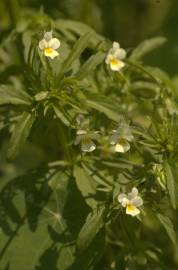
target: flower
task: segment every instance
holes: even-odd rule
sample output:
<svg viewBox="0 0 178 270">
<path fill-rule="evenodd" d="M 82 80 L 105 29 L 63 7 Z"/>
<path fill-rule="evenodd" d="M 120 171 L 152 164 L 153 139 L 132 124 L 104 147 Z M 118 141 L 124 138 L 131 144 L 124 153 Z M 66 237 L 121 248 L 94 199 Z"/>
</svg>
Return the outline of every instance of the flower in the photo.
<svg viewBox="0 0 178 270">
<path fill-rule="evenodd" d="M 97 132 L 92 133 L 85 130 L 78 130 L 77 132 L 77 136 L 75 141 L 74 144 L 77 145 L 80 143 L 81 143 L 81 150 L 84 152 L 91 152 L 95 150 L 96 149 L 96 145 L 93 141 L 92 139 L 97 139 L 98 135 Z"/>
<path fill-rule="evenodd" d="M 120 71 L 125 65 L 126 64 L 122 61 L 126 56 L 126 51 L 124 49 L 120 48 L 120 47 L 119 43 L 115 42 L 113 42 L 113 46 L 109 51 L 105 60 L 105 63 L 108 65 L 110 65 L 111 70 L 116 71 Z"/>
<path fill-rule="evenodd" d="M 123 193 L 118 195 L 118 201 L 121 203 L 122 207 L 126 208 L 126 214 L 133 216 L 140 214 L 140 210 L 137 208 L 143 205 L 143 201 L 141 197 L 139 196 L 138 195 L 138 189 L 135 187 L 133 187 L 132 190 L 128 195 Z"/>
<path fill-rule="evenodd" d="M 52 31 L 48 32 L 47 31 L 44 35 L 43 39 L 39 42 L 39 45 L 40 51 L 41 49 L 46 57 L 51 57 L 49 58 L 53 59 L 60 54 L 56 51 L 60 46 L 60 41 L 56 38 L 52 38 Z"/>
<path fill-rule="evenodd" d="M 112 133 L 113 133 L 110 138 L 110 144 L 113 145 L 114 145 L 114 151 L 117 152 L 123 153 L 127 152 L 130 148 L 130 146 L 129 142 L 133 140 L 134 137 L 133 136 L 131 132 L 130 127 L 126 124 L 121 124 L 118 128 L 117 130 L 113 130 Z"/>
</svg>

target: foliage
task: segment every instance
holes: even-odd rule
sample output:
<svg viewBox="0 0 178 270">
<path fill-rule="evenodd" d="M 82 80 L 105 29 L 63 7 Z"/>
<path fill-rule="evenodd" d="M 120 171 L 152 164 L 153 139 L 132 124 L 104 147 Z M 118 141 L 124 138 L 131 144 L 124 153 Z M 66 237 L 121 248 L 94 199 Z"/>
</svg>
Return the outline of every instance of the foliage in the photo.
<svg viewBox="0 0 178 270">
<path fill-rule="evenodd" d="M 178 122 L 177 87 L 165 72 L 157 68 L 144 65 L 142 61 L 143 56 L 153 50 L 157 50 L 167 41 L 162 37 L 151 38 L 145 41 L 132 50 L 128 50 L 124 68 L 119 72 L 114 72 L 107 67 L 104 60 L 113 43 L 83 23 L 62 19 L 53 20 L 41 11 L 27 18 L 23 17 L 14 25 L 13 30 L 2 39 L 0 47 L 0 122 L 2 145 L 2 154 L 9 160 L 3 164 L 12 165 L 13 171 L 12 175 L 2 177 L 0 203 L 1 243 L 1 269 L 38 269 L 84 270 L 105 269 L 178 269 L 176 231 L 176 211 L 178 204 L 177 190 L 178 140 Z M 129 217 L 116 199 L 121 192 L 128 193 L 136 185 L 144 201 L 139 217 Z M 110 144 L 110 138 L 113 130 L 117 130 L 118 126 L 128 126 L 134 139 L 130 141 L 130 150 L 126 153 L 115 153 Z M 43 33 L 52 29 L 53 35 L 61 41 L 59 56 L 52 60 L 45 57 L 38 47 L 39 42 L 43 37 Z M 96 150 L 90 153 L 83 153 L 75 141 L 79 130 L 87 130 L 87 136 L 96 146 Z M 18 170 L 19 161 L 23 164 L 23 171 Z"/>
</svg>

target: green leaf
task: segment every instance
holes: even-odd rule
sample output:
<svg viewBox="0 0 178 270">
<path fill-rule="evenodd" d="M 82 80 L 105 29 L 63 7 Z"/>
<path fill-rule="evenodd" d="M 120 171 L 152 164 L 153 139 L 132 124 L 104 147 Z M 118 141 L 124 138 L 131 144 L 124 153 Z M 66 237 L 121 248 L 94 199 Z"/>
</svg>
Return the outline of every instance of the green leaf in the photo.
<svg viewBox="0 0 178 270">
<path fill-rule="evenodd" d="M 176 188 L 175 181 L 172 168 L 167 161 L 166 163 L 165 161 L 165 171 L 167 183 L 167 186 L 171 202 L 174 209 L 176 209 Z"/>
<path fill-rule="evenodd" d="M 134 49 L 130 57 L 130 59 L 134 60 L 138 60 L 144 56 L 144 55 L 161 46 L 167 41 L 165 37 L 156 37 L 154 38 L 153 38 L 145 40 Z"/>
<path fill-rule="evenodd" d="M 79 58 L 82 53 L 88 45 L 89 40 L 91 37 L 93 33 L 91 32 L 89 32 L 79 38 L 73 47 L 71 52 L 68 56 L 66 60 L 64 62 L 62 68 L 62 73 L 65 73 L 71 66 L 74 61 L 78 58 Z"/>
<path fill-rule="evenodd" d="M 83 65 L 80 69 L 78 73 L 75 75 L 80 79 L 82 79 L 86 77 L 95 69 L 96 69 L 97 66 L 102 63 L 105 57 L 105 53 L 101 52 L 97 52 L 96 54 L 91 56 Z"/>
<path fill-rule="evenodd" d="M 157 214 L 157 216 L 161 224 L 162 224 L 166 231 L 173 244 L 177 245 L 176 244 L 176 235 L 173 225 L 172 221 L 169 219 L 170 218 L 166 216 L 161 214 Z"/>
<path fill-rule="evenodd" d="M 110 108 L 109 104 L 107 103 L 103 103 L 92 100 L 86 100 L 86 102 L 91 108 L 95 109 L 100 112 L 104 114 L 110 119 L 114 121 L 118 122 L 120 118 L 120 116 L 117 112 Z"/>
<path fill-rule="evenodd" d="M 141 81 L 137 81 L 137 82 L 132 83 L 129 88 L 132 94 L 134 94 L 136 97 L 146 99 L 154 99 L 159 92 L 159 87 L 154 83 Z"/>
<path fill-rule="evenodd" d="M 8 104 L 21 105 L 30 105 L 32 101 L 32 99 L 26 92 L 21 89 L 18 89 L 14 87 L 11 85 L 0 85 L 0 105 Z"/>
<path fill-rule="evenodd" d="M 105 208 L 103 207 L 99 208 L 101 209 L 96 209 L 91 213 L 88 216 L 85 223 L 80 232 L 77 241 L 77 247 L 79 251 L 79 252 L 83 252 L 91 243 L 97 234 L 104 225 L 104 212 Z"/>
<path fill-rule="evenodd" d="M 43 181 L 40 180 L 43 175 L 33 172 L 11 181 L 10 182 L 9 186 L 5 187 L 5 191 L 7 192 L 6 204 L 5 205 L 7 228 L 10 227 L 12 231 L 11 235 L 6 234 L 6 231 L 1 234 L 1 242 L 0 246 L 1 254 L 1 268 L 3 270 L 8 261 L 12 270 L 24 269 L 28 270 L 33 269 L 42 269 L 46 270 L 50 269 L 56 269 L 67 270 L 74 261 L 74 244 L 64 242 L 66 230 L 69 234 L 67 224 L 62 215 L 67 196 L 69 191 L 67 187 L 70 178 L 64 172 L 59 172 L 49 175 L 50 173 L 42 177 Z M 58 180 L 57 190 L 53 191 L 49 197 L 49 191 L 46 185 L 46 179 L 50 182 Z M 18 216 L 18 220 L 12 219 L 14 216 Z M 9 190 L 13 190 L 13 193 L 9 194 Z M 33 227 L 33 230 L 29 225 L 30 223 Z"/>
<path fill-rule="evenodd" d="M 74 168 L 73 174 L 76 180 L 76 183 L 78 187 L 85 199 L 87 204 L 91 207 L 93 208 L 96 207 L 96 202 L 93 197 L 93 196 L 95 193 L 96 192 L 95 189 L 96 186 L 91 176 L 82 168 L 76 165 Z"/>
<path fill-rule="evenodd" d="M 21 149 L 25 143 L 30 133 L 31 128 L 34 122 L 35 118 L 33 114 L 26 112 L 24 112 L 15 126 L 11 137 L 9 149 L 8 154 L 9 159 L 14 159 L 19 153 Z"/>
<path fill-rule="evenodd" d="M 66 126 L 70 126 L 70 123 L 66 117 L 54 103 L 52 106 L 56 115 Z"/>
</svg>

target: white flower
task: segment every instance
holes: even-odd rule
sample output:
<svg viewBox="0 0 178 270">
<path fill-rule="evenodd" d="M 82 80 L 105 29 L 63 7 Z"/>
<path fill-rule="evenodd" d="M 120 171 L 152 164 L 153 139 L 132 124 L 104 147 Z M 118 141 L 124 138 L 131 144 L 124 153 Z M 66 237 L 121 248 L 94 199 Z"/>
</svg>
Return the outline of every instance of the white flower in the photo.
<svg viewBox="0 0 178 270">
<path fill-rule="evenodd" d="M 126 64 L 122 61 L 126 56 L 126 51 L 124 49 L 120 48 L 120 47 L 119 43 L 115 42 L 113 42 L 113 46 L 109 51 L 107 56 L 105 60 L 105 63 L 108 65 L 110 65 L 111 70 L 116 71 L 120 71 L 125 65 Z"/>
<path fill-rule="evenodd" d="M 99 132 L 93 132 L 95 133 L 88 132 L 85 130 L 78 130 L 77 132 L 77 136 L 74 144 L 77 145 L 80 143 L 81 145 L 81 150 L 84 152 L 91 152 L 95 150 L 96 149 L 96 145 L 93 141 L 92 139 L 97 139 L 98 135 L 97 133 Z"/>
<path fill-rule="evenodd" d="M 46 57 L 51 57 L 49 58 L 53 59 L 60 54 L 56 51 L 60 46 L 60 42 L 57 38 L 53 38 L 52 35 L 52 31 L 48 32 L 47 31 L 44 35 L 43 39 L 39 42 L 39 45 L 40 51 L 41 49 Z"/>
<path fill-rule="evenodd" d="M 123 153 L 127 152 L 130 148 L 130 146 L 129 142 L 133 140 L 133 138 L 134 138 L 132 134 L 129 126 L 125 124 L 121 124 L 118 128 L 117 130 L 113 130 L 112 132 L 113 134 L 110 138 L 110 144 L 113 145 L 114 145 L 114 151 L 117 152 Z"/>
<path fill-rule="evenodd" d="M 131 192 L 127 194 L 121 193 L 123 194 L 119 194 L 118 199 L 119 202 L 121 203 L 122 207 L 126 208 L 126 214 L 133 216 L 140 214 L 140 211 L 138 207 L 142 206 L 143 205 L 143 201 L 141 197 L 138 195 L 138 191 L 136 187 L 133 187 Z"/>
</svg>

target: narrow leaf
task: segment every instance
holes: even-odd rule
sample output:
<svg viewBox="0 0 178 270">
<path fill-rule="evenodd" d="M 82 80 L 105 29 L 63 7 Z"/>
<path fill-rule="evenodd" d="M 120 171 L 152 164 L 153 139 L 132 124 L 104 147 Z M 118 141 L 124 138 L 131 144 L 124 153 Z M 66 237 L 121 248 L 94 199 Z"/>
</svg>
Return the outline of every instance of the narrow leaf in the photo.
<svg viewBox="0 0 178 270">
<path fill-rule="evenodd" d="M 86 221 L 79 234 L 77 242 L 77 247 L 79 251 L 80 252 L 84 251 L 91 243 L 104 224 L 104 217 L 103 219 L 104 212 L 104 208 L 99 208 L 101 209 L 96 210 L 88 215 Z"/>
<path fill-rule="evenodd" d="M 176 244 L 176 235 L 173 225 L 172 221 L 169 219 L 170 218 L 166 216 L 161 214 L 157 214 L 157 216 L 161 224 L 162 224 L 166 231 L 169 237 L 173 243 L 174 244 Z"/>
<path fill-rule="evenodd" d="M 32 98 L 24 91 L 22 89 L 18 89 L 14 87 L 11 85 L 0 85 L 0 105 L 6 104 L 23 105 L 30 105 L 32 101 Z"/>
<path fill-rule="evenodd" d="M 78 58 L 79 58 L 81 54 L 85 49 L 88 45 L 89 39 L 91 38 L 92 34 L 92 32 L 88 32 L 90 33 L 87 33 L 79 38 L 73 47 L 71 52 L 68 56 L 67 58 L 64 62 L 62 68 L 62 72 L 65 73 L 71 66 L 74 61 Z"/>
<path fill-rule="evenodd" d="M 17 123 L 13 131 L 12 136 L 10 142 L 9 150 L 8 152 L 8 156 L 10 159 L 14 159 L 19 153 L 21 149 L 25 143 L 30 133 L 30 131 L 35 119 L 34 115 L 31 114 L 27 112 L 24 112 L 21 117 L 19 121 Z"/>
<path fill-rule="evenodd" d="M 134 60 L 138 60 L 146 54 L 157 48 L 161 46 L 166 42 L 166 38 L 164 37 L 157 37 L 149 39 L 148 39 L 139 44 L 133 51 L 130 57 L 130 59 Z"/>
<path fill-rule="evenodd" d="M 96 205 L 96 201 L 92 198 L 96 191 L 95 190 L 95 185 L 93 180 L 91 176 L 82 168 L 78 166 L 75 166 L 74 169 L 73 174 L 76 180 L 77 185 L 78 187 L 85 199 L 87 204 L 91 207 L 94 208 Z"/>
<path fill-rule="evenodd" d="M 176 208 L 176 190 L 175 181 L 172 169 L 168 162 L 165 162 L 165 171 L 166 175 L 167 185 L 168 190 L 171 202 L 174 209 Z"/>
<path fill-rule="evenodd" d="M 76 75 L 80 79 L 82 79 L 87 76 L 95 69 L 96 69 L 97 66 L 102 63 L 105 57 L 105 54 L 101 52 L 97 52 L 96 54 L 91 56 L 83 65 L 79 71 Z"/>
<path fill-rule="evenodd" d="M 57 106 L 53 104 L 52 106 L 56 115 L 66 126 L 70 126 L 70 123 L 66 117 L 60 110 Z"/>
</svg>

